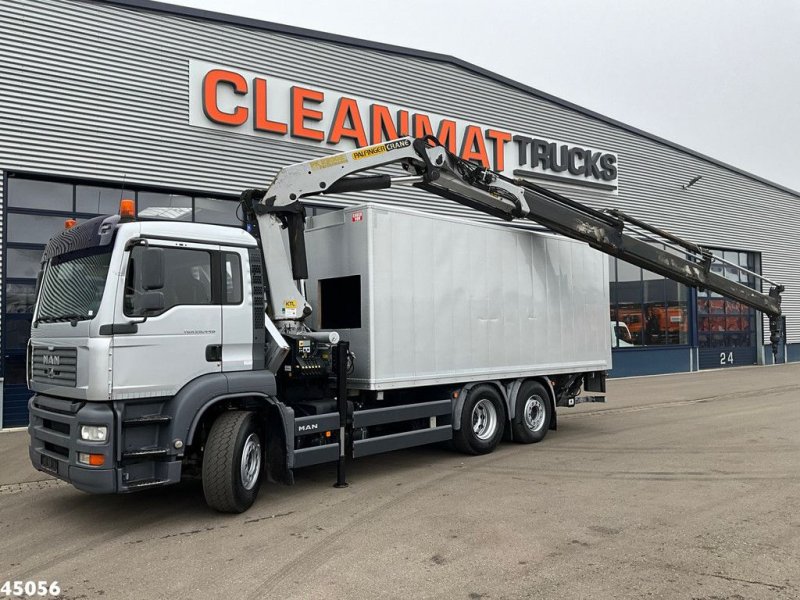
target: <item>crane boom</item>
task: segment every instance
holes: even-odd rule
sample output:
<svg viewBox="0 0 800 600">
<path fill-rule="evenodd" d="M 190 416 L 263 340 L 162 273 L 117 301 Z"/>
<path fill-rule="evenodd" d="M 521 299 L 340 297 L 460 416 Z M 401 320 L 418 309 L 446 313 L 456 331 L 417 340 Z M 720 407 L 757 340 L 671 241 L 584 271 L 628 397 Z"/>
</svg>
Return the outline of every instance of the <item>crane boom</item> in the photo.
<svg viewBox="0 0 800 600">
<path fill-rule="evenodd" d="M 784 287 L 737 265 L 732 266 L 768 283 L 770 287 L 766 294 L 712 271 L 713 254 L 708 250 L 615 210 L 599 211 L 526 180 L 509 178 L 452 154 L 431 136 L 421 138 L 408 137 L 289 166 L 278 172 L 267 190 L 247 190 L 241 198 L 247 220 L 259 230 L 263 247 L 276 248 L 275 236 L 276 226 L 288 228 L 293 279 L 300 280 L 307 278 L 303 234 L 304 210 L 300 199 L 318 195 L 384 189 L 400 185 L 411 185 L 507 221 L 530 220 L 562 235 L 582 241 L 607 254 L 684 284 L 718 293 L 762 312 L 769 317 L 773 353 L 777 354 L 781 330 L 781 297 Z M 356 175 L 360 173 L 397 162 L 407 171 L 406 175 Z M 282 280 L 286 280 L 286 267 L 274 267 L 281 270 Z M 273 298 L 273 307 L 281 300 Z M 282 316 L 272 314 L 278 321 Z"/>
</svg>

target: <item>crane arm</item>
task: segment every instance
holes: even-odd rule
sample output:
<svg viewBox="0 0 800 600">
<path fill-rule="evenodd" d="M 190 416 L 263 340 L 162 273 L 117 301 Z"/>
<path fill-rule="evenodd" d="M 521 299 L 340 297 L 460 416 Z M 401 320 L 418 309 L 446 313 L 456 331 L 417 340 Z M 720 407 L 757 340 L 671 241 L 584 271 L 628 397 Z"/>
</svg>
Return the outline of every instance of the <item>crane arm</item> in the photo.
<svg viewBox="0 0 800 600">
<path fill-rule="evenodd" d="M 509 178 L 450 153 L 432 136 L 421 138 L 408 137 L 289 166 L 278 172 L 267 190 L 250 190 L 242 195 L 245 212 L 261 231 L 263 245 L 276 246 L 264 237 L 264 231 L 274 231 L 275 222 L 289 229 L 290 250 L 294 280 L 301 280 L 307 277 L 303 239 L 303 210 L 300 199 L 317 195 L 383 189 L 401 185 L 411 185 L 507 221 L 531 220 L 567 237 L 582 241 L 607 254 L 684 284 L 718 293 L 764 313 L 769 317 L 773 352 L 777 353 L 781 322 L 781 297 L 784 287 L 737 265 L 730 265 L 769 283 L 769 293 L 763 293 L 712 271 L 711 265 L 714 258 L 711 251 L 614 210 L 599 211 L 529 181 Z M 399 164 L 407 171 L 405 175 L 357 175 L 362 172 L 391 164 Z"/>
</svg>

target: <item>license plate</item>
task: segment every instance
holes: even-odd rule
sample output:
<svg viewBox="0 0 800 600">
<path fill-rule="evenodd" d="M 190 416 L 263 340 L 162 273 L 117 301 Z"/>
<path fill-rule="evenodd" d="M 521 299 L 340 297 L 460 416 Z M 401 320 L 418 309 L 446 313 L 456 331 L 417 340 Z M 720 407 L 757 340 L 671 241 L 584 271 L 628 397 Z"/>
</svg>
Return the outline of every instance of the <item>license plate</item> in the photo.
<svg viewBox="0 0 800 600">
<path fill-rule="evenodd" d="M 45 455 L 41 455 L 41 465 L 42 469 L 55 475 L 58 475 L 58 462 L 55 458 Z"/>
</svg>

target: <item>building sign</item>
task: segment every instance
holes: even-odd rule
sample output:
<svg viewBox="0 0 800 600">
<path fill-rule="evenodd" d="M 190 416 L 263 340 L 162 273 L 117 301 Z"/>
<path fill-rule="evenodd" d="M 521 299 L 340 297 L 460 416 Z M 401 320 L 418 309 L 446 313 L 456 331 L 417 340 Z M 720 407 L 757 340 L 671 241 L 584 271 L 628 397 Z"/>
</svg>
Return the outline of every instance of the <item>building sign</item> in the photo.
<svg viewBox="0 0 800 600">
<path fill-rule="evenodd" d="M 614 153 L 583 145 L 552 140 L 532 133 L 523 133 L 426 112 L 243 70 L 199 61 L 190 60 L 189 121 L 191 125 L 318 146 L 332 150 L 343 151 L 379 143 L 404 136 L 434 135 L 453 153 L 509 176 L 537 178 L 591 187 L 616 192 L 618 177 L 618 156 Z"/>
</svg>

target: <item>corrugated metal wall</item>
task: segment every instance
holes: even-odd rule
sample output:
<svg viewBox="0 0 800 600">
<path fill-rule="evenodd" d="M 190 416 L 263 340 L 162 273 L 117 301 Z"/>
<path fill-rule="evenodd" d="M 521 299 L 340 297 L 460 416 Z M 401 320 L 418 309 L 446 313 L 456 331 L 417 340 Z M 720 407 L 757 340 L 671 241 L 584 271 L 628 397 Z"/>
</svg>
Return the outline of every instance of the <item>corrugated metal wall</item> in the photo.
<svg viewBox="0 0 800 600">
<path fill-rule="evenodd" d="M 616 207 L 703 244 L 762 252 L 764 275 L 789 284 L 785 298 L 791 342 L 800 342 L 800 328 L 792 327 L 800 311 L 800 298 L 793 274 L 800 255 L 800 246 L 793 231 L 798 197 L 686 153 L 451 64 L 230 25 L 79 0 L 1 0 L 0 40 L 0 168 L 90 177 L 220 193 L 237 193 L 246 187 L 264 185 L 278 167 L 319 155 L 317 148 L 188 126 L 188 58 L 194 58 L 266 73 L 296 81 L 515 130 L 618 152 L 621 185 L 618 196 L 572 188 L 569 195 L 599 207 Z M 390 192 L 370 196 L 422 207 L 441 206 L 454 213 L 475 217 L 474 211 L 437 200 L 416 191 L 401 198 Z M 680 186 L 699 174 L 704 178 L 688 191 Z"/>
<path fill-rule="evenodd" d="M 3 252 L 0 252 L 0 331 L 2 331 L 3 319 L 3 311 L 4 307 L 3 302 L 4 296 L 3 291 L 5 287 L 4 275 L 5 257 Z M 4 186 L 4 173 L 0 169 L 0 245 L 4 239 L 4 221 L 2 217 L 5 214 L 4 209 L 5 191 Z M 3 406 L 3 394 L 2 377 L 0 377 L 0 426 L 2 426 Z M 5 358 L 0 355 L 0 365 L 4 366 Z M 0 142 L 0 156 L 2 156 L 2 142 Z M 0 371 L 0 376 L 4 372 Z M 0 345 L 1 350 L 3 345 Z"/>
</svg>

